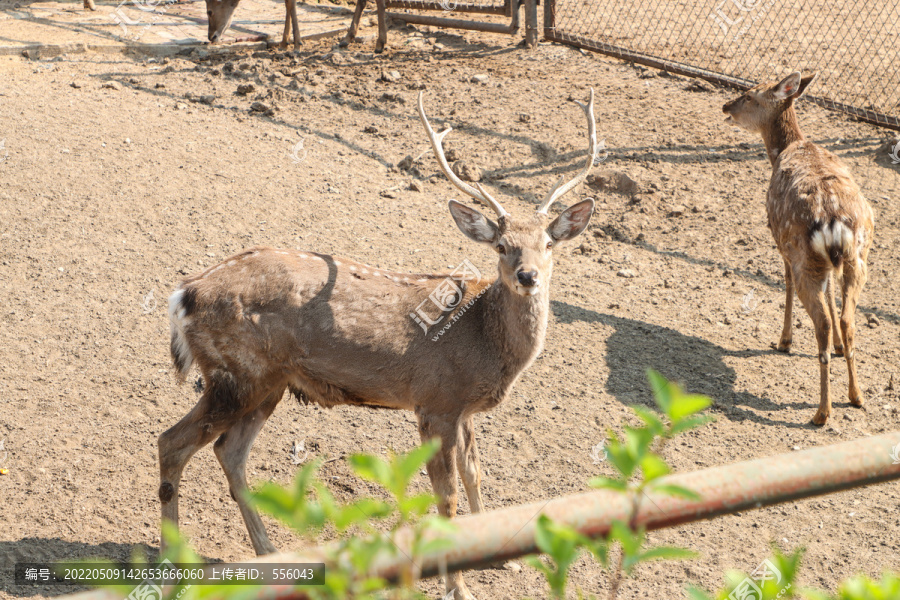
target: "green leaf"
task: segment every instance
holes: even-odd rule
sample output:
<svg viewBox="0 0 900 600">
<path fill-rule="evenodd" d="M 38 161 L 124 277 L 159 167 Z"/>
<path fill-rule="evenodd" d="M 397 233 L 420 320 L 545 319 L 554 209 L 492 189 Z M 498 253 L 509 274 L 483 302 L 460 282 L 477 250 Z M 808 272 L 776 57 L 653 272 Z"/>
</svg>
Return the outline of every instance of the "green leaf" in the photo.
<svg viewBox="0 0 900 600">
<path fill-rule="evenodd" d="M 641 461 L 641 468 L 643 472 L 645 482 L 649 482 L 669 473 L 670 469 L 663 459 L 654 453 L 649 453 L 645 455 Z"/>
<path fill-rule="evenodd" d="M 356 454 L 349 457 L 349 463 L 354 472 L 359 476 L 363 478 L 376 483 L 389 490 L 393 489 L 393 474 L 389 464 L 380 458 L 372 455 L 362 454 Z"/>
<path fill-rule="evenodd" d="M 436 504 L 437 498 L 431 494 L 423 494 L 403 499 L 398 502 L 398 507 L 401 513 L 405 518 L 409 515 L 420 516 L 426 513 L 432 505 Z"/>
<path fill-rule="evenodd" d="M 703 415 L 699 416 L 686 418 L 674 423 L 666 434 L 666 437 L 673 437 L 688 430 L 698 427 L 715 420 L 713 416 L 709 415 Z"/>
<path fill-rule="evenodd" d="M 655 492 L 675 497 L 681 497 L 690 500 L 700 500 L 701 496 L 692 490 L 678 485 L 670 484 L 657 483 L 652 485 L 649 489 Z"/>
<path fill-rule="evenodd" d="M 433 438 L 422 445 L 412 450 L 406 454 L 396 458 L 393 465 L 396 476 L 403 486 L 403 490 L 405 490 L 412 478 L 437 452 L 440 448 L 441 443 L 439 438 Z"/>
<path fill-rule="evenodd" d="M 694 558 L 700 556 L 696 552 L 686 549 L 676 547 L 660 546 L 648 550 L 640 555 L 639 559 L 641 562 L 649 560 L 663 559 L 668 560 L 678 560 Z"/>
<path fill-rule="evenodd" d="M 646 424 L 655 437 L 656 436 L 662 435 L 665 429 L 664 424 L 657 414 L 643 406 L 639 405 L 632 405 L 631 408 Z"/>
<path fill-rule="evenodd" d="M 709 596 L 705 591 L 691 584 L 687 587 L 686 592 L 689 600 L 714 600 L 713 597 Z"/>
<path fill-rule="evenodd" d="M 664 414 L 669 415 L 671 403 L 671 385 L 668 380 L 659 373 L 652 369 L 647 369 L 647 376 L 653 392 L 656 403 Z"/>
<path fill-rule="evenodd" d="M 621 480 L 608 478 L 609 477 L 599 476 L 589 479 L 588 484 L 590 487 L 598 489 L 608 489 L 623 492 L 627 491 L 627 483 Z"/>
<path fill-rule="evenodd" d="M 677 422 L 704 410 L 710 406 L 712 402 L 707 396 L 695 394 L 678 394 L 677 399 L 672 402 L 671 409 L 669 415 L 673 422 Z"/>
</svg>

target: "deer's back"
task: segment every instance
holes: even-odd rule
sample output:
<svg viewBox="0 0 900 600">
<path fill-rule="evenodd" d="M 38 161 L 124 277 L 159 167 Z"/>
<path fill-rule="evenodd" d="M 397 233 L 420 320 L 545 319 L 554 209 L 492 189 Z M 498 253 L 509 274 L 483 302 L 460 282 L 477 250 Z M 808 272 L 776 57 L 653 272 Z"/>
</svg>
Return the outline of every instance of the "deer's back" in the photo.
<svg viewBox="0 0 900 600">
<path fill-rule="evenodd" d="M 779 156 L 775 163 L 767 197 L 767 209 L 769 226 L 782 253 L 796 251 L 807 254 L 811 235 L 817 231 L 836 222 L 844 223 L 852 232 L 857 247 L 865 247 L 870 241 L 873 228 L 873 218 L 871 209 L 849 171 L 836 155 L 806 140 L 790 144 Z"/>
</svg>

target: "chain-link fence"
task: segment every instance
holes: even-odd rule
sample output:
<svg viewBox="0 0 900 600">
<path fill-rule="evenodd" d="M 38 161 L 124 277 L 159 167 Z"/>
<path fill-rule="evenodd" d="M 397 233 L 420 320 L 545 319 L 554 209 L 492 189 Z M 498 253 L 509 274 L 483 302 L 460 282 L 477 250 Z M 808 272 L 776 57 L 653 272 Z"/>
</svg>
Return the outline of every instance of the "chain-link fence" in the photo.
<svg viewBox="0 0 900 600">
<path fill-rule="evenodd" d="M 796 3 L 783 0 L 545 0 L 545 38 L 671 71 L 745 88 L 795 70 L 820 72 L 809 99 L 826 107 L 838 109 L 879 125 L 900 130 L 900 0 L 802 0 Z"/>
</svg>

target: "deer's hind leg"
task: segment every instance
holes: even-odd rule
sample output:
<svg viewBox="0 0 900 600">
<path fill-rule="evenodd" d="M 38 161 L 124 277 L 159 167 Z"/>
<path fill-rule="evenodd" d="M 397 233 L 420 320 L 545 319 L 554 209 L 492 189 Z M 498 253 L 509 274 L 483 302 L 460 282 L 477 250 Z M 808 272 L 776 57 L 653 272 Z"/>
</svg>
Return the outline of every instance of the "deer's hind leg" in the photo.
<svg viewBox="0 0 900 600">
<path fill-rule="evenodd" d="M 158 493 L 161 504 L 161 518 L 178 525 L 178 490 L 184 467 L 196 452 L 233 426 L 241 416 L 241 396 L 238 384 L 230 373 L 217 371 L 206 377 L 205 389 L 196 405 L 175 425 L 160 435 L 158 441 L 158 447 L 160 471 L 160 484 Z"/>
<path fill-rule="evenodd" d="M 828 275 L 826 294 L 826 298 L 828 302 L 830 316 L 833 327 L 832 331 L 833 347 L 834 354 L 838 356 L 843 356 L 844 352 L 841 329 L 836 325 L 839 321 L 835 297 L 835 278 L 839 277 L 839 271 L 834 271 Z"/>
<path fill-rule="evenodd" d="M 247 497 L 246 465 L 250 450 L 259 432 L 283 396 L 284 388 L 280 388 L 266 396 L 265 400 L 255 409 L 244 416 L 228 430 L 219 437 L 214 446 L 215 454 L 227 478 L 231 495 L 238 505 L 247 528 L 252 544 L 258 556 L 276 552 L 267 535 L 265 527 L 257 511 L 249 505 Z"/>
<path fill-rule="evenodd" d="M 848 395 L 851 404 L 858 407 L 863 406 L 863 397 L 859 386 L 855 362 L 855 313 L 861 291 L 867 280 L 867 268 L 864 260 L 846 260 L 844 266 L 844 275 L 842 285 L 842 307 L 840 321 L 840 326 L 844 342 L 844 355 L 848 365 L 849 385 Z"/>
<path fill-rule="evenodd" d="M 827 272 L 817 276 L 805 273 L 801 278 L 795 273 L 794 281 L 797 285 L 798 296 L 806 309 L 813 322 L 817 344 L 820 370 L 820 405 L 812 421 L 816 425 L 824 425 L 831 413 L 830 384 L 830 347 L 832 331 L 832 324 L 827 301 L 825 295 L 827 288 Z"/>
</svg>

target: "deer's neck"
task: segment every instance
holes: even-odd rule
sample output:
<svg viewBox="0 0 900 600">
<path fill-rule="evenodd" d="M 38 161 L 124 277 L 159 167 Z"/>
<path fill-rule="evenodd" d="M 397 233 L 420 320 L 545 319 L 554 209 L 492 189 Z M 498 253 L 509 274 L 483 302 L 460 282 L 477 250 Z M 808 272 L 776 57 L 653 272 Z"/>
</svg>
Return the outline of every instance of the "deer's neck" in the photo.
<svg viewBox="0 0 900 600">
<path fill-rule="evenodd" d="M 549 309 L 549 285 L 542 285 L 538 294 L 531 296 L 523 296 L 511 290 L 498 279 L 485 294 L 485 332 L 491 340 L 503 362 L 503 377 L 511 385 L 521 372 L 529 366 L 543 348 L 547 325 Z"/>
<path fill-rule="evenodd" d="M 789 145 L 804 138 L 799 126 L 793 105 L 789 105 L 786 109 L 779 113 L 771 123 L 762 130 L 762 134 L 770 162 L 773 166 L 780 155 Z"/>
</svg>

